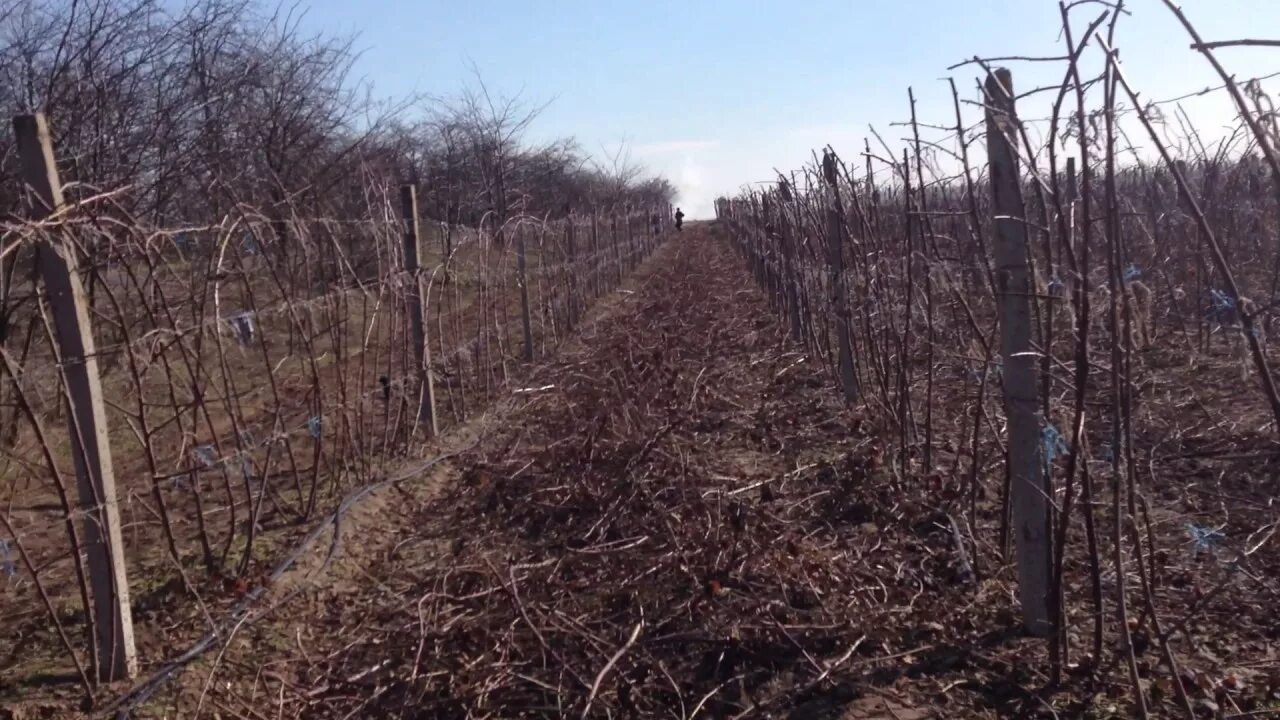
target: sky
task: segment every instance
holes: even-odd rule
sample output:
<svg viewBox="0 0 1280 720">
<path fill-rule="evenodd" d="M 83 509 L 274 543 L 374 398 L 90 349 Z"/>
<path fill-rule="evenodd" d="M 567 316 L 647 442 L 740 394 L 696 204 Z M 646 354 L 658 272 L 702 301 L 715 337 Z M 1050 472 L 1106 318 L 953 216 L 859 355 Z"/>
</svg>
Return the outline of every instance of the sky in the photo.
<svg viewBox="0 0 1280 720">
<path fill-rule="evenodd" d="M 1063 54 L 1057 0 L 644 0 L 300 0 L 304 28 L 328 34 L 353 35 L 360 57 L 355 70 L 382 97 L 447 96 L 475 83 L 477 70 L 491 92 L 547 105 L 528 132 L 530 142 L 574 136 L 585 152 L 602 159 L 624 147 L 632 159 L 677 185 L 680 204 L 691 217 L 710 217 L 715 197 L 776 177 L 772 169 L 791 170 L 805 163 L 813 150 L 830 143 L 845 158 L 855 158 L 873 125 L 890 145 L 898 146 L 907 130 L 890 124 L 909 119 L 908 87 L 914 88 L 920 122 L 953 126 L 954 111 L 946 77 L 954 78 L 963 98 L 974 100 L 981 69 L 972 65 L 949 71 L 946 67 L 974 56 L 1050 56 Z M 1128 79 L 1149 99 L 1166 99 L 1220 83 L 1162 0 L 1129 0 L 1115 36 Z M 1182 7 L 1206 40 L 1280 37 L 1280 0 L 1182 0 Z M 1280 48 L 1232 48 L 1217 51 L 1228 70 L 1242 78 L 1280 72 Z M 1228 96 L 1221 92 L 1185 102 L 1186 112 L 1207 135 L 1216 136 L 1236 116 Z M 1008 62 L 1017 90 L 1061 82 L 1062 63 Z M 1078 34 L 1104 7 L 1092 3 L 1072 12 Z M 1019 110 L 1025 118 L 1047 115 L 1048 98 L 1026 102 Z M 981 121 L 980 108 L 965 106 L 966 123 Z M 1263 86 L 1273 93 L 1280 85 L 1273 80 Z M 1097 45 L 1087 54 L 1102 57 Z"/>
</svg>

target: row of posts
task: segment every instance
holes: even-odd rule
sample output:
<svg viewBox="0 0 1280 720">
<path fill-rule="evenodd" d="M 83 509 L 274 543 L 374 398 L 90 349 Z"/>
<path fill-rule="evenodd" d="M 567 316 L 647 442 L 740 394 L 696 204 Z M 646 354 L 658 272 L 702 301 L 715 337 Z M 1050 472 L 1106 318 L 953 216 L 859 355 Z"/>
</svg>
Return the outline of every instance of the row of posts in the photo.
<svg viewBox="0 0 1280 720">
<path fill-rule="evenodd" d="M 1032 278 L 1028 262 L 1029 249 L 1017 148 L 1018 126 L 1011 74 L 1007 69 L 996 69 L 985 79 L 986 139 L 988 153 L 997 307 L 999 317 L 1004 405 L 1009 431 L 1007 459 L 1020 597 L 1024 626 L 1029 633 L 1040 636 L 1052 633 L 1050 568 L 1051 558 L 1048 474 L 1044 470 L 1040 438 L 1043 421 L 1038 410 L 1036 352 L 1032 345 Z M 786 208 L 793 203 L 792 190 L 783 179 L 776 194 L 782 205 L 774 214 L 767 205 L 746 207 L 741 201 L 724 199 L 716 203 L 717 216 L 737 226 L 736 241 L 757 281 L 768 293 L 771 305 L 785 314 L 792 338 L 803 340 L 804 327 L 801 320 L 795 231 Z M 838 354 L 838 380 L 844 399 L 852 404 L 859 396 L 851 339 L 843 254 L 846 227 L 833 156 L 824 154 L 822 172 L 827 199 L 824 231 Z M 744 215 L 763 211 L 764 217 L 778 222 L 769 237 L 747 229 Z M 769 225 L 757 216 L 754 225 Z"/>
<path fill-rule="evenodd" d="M 134 677 L 138 669 L 115 479 L 112 465 L 106 413 L 86 295 L 80 277 L 74 242 L 57 230 L 43 236 L 36 250 L 36 260 L 53 320 L 58 360 L 66 383 L 67 416 L 82 517 L 82 546 L 87 562 L 93 632 L 88 639 L 95 679 L 107 682 Z M 426 247 L 419 225 L 416 186 L 407 183 L 400 190 L 403 231 L 404 269 L 410 279 L 407 302 L 413 346 L 419 350 L 414 369 L 419 381 L 417 425 L 429 439 L 439 431 L 426 314 L 425 274 L 420 270 Z M 15 116 L 13 123 L 23 180 L 32 193 L 31 218 L 38 222 L 60 213 L 65 206 L 48 123 L 43 113 Z M 620 243 L 618 217 L 611 218 L 609 230 L 616 250 L 616 279 L 620 282 L 625 271 L 657 245 L 656 231 L 667 223 L 664 215 L 652 232 L 636 233 L 630 211 L 625 218 L 626 253 Z M 533 340 L 523 236 L 519 236 L 517 247 L 525 361 L 533 360 Z M 577 283 L 570 272 L 569 311 L 570 330 L 581 320 Z M 575 229 L 571 221 L 566 223 L 568 262 L 575 263 L 577 256 Z M 593 216 L 591 241 L 595 252 L 599 251 L 598 226 Z"/>
</svg>

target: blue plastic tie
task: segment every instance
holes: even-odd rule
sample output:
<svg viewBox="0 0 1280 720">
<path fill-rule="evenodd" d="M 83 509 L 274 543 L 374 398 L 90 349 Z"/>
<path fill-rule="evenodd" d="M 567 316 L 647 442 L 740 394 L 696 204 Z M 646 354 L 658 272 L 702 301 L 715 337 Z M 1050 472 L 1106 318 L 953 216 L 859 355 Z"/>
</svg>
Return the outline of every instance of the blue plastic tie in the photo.
<svg viewBox="0 0 1280 720">
<path fill-rule="evenodd" d="M 991 360 L 986 365 L 988 375 L 998 377 L 1002 374 L 1002 360 Z M 983 377 L 983 370 L 965 366 L 964 371 L 965 377 L 974 382 L 980 382 Z"/>
<path fill-rule="evenodd" d="M 314 416 L 308 419 L 307 426 L 312 437 L 319 439 L 321 435 L 323 420 L 320 416 Z"/>
<path fill-rule="evenodd" d="M 197 446 L 193 449 L 193 457 L 202 468 L 212 468 L 216 462 L 216 452 L 212 445 L 205 444 Z"/>
<path fill-rule="evenodd" d="M 1209 290 L 1211 301 L 1211 306 L 1210 313 L 1214 316 L 1218 316 L 1226 314 L 1234 310 L 1236 305 L 1234 300 L 1224 292 L 1214 287 Z"/>
<path fill-rule="evenodd" d="M 1142 277 L 1142 272 L 1135 264 L 1131 263 L 1123 272 L 1123 278 L 1124 282 L 1129 282 Z"/>
<path fill-rule="evenodd" d="M 7 539 L 0 539 L 0 574 L 4 574 L 10 581 L 18 576 L 18 569 L 16 564 L 12 557 L 11 548 Z"/>
<path fill-rule="evenodd" d="M 1041 430 L 1041 443 L 1046 466 L 1050 466 L 1058 455 L 1067 454 L 1070 448 L 1065 438 L 1052 423 L 1046 423 Z"/>
<path fill-rule="evenodd" d="M 1186 527 L 1191 538 L 1191 541 L 1197 552 L 1206 551 L 1212 551 L 1216 545 L 1225 539 L 1225 535 L 1218 530 L 1211 528 L 1200 527 L 1192 523 L 1187 523 Z"/>
<path fill-rule="evenodd" d="M 241 345 L 246 346 L 250 344 L 255 334 L 254 313 L 250 311 L 245 311 L 231 317 L 231 321 L 237 335 L 237 338 Z"/>
</svg>

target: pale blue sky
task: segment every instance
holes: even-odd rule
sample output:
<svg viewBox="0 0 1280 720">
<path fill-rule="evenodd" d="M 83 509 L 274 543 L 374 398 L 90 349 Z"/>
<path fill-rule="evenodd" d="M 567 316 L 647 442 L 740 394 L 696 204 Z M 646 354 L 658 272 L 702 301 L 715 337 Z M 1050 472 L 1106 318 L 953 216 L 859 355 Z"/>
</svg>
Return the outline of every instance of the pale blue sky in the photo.
<svg viewBox="0 0 1280 720">
<path fill-rule="evenodd" d="M 358 73 L 373 83 L 378 96 L 447 95 L 470 82 L 473 62 L 492 91 L 552 102 L 530 130 L 532 140 L 571 135 L 593 154 L 627 141 L 634 158 L 672 179 L 681 190 L 680 204 L 695 217 L 710 214 L 712 198 L 747 183 L 771 179 L 770 168 L 793 169 L 815 148 L 831 142 L 847 157 L 854 156 L 872 123 L 890 143 L 905 134 L 888 123 L 908 118 L 907 86 L 915 86 L 921 121 L 953 124 L 951 101 L 943 78 L 952 74 L 965 97 L 974 98 L 975 67 L 948 72 L 946 66 L 974 55 L 1061 55 L 1057 3 L 1053 0 L 818 0 L 798 2 L 731 0 L 651 0 L 640 2 L 494 0 L 404 1 L 301 0 L 307 29 L 358 34 Z M 1150 98 L 1161 99 L 1218 83 L 1207 63 L 1187 47 L 1189 39 L 1160 0 L 1131 0 L 1117 37 L 1129 78 Z M 1183 0 L 1183 7 L 1207 39 L 1280 36 L 1280 0 Z M 1243 77 L 1280 71 L 1280 49 L 1243 48 L 1219 51 L 1229 68 Z M 1228 98 L 1222 93 L 1186 104 L 1188 111 L 1210 136 L 1234 116 Z M 1060 65 L 1013 63 L 1019 89 L 1059 81 Z M 1081 30 L 1102 8 L 1092 4 L 1074 12 Z M 1022 108 L 1028 118 L 1044 111 L 1043 104 Z M 981 118 L 971 106 L 965 110 L 971 122 Z"/>
</svg>

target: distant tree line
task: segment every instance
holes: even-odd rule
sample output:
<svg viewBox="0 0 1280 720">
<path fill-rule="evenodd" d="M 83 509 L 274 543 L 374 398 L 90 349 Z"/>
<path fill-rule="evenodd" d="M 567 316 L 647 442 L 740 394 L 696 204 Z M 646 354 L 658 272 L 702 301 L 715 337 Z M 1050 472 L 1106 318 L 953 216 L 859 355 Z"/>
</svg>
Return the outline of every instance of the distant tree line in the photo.
<svg viewBox="0 0 1280 720">
<path fill-rule="evenodd" d="M 50 116 L 63 177 L 71 199 L 123 188 L 116 201 L 139 222 L 157 226 L 208 223 L 238 207 L 251 207 L 269 218 L 366 217 L 388 187 L 400 182 L 417 181 L 422 212 L 430 218 L 471 225 L 520 213 L 556 217 L 571 209 L 641 206 L 672 201 L 675 189 L 665 179 L 647 177 L 622 154 L 594 161 L 571 138 L 532 145 L 524 133 L 540 109 L 519 98 L 493 97 L 478 76 L 471 89 L 447 98 L 375 99 L 368 83 L 352 76 L 357 54 L 352 39 L 304 33 L 296 7 L 270 11 L 250 0 L 198 0 L 177 11 L 156 0 L 0 0 L 0 102 L 10 115 L 41 110 Z M 17 160 L 10 132 L 0 138 L 0 210 L 18 210 Z"/>
</svg>

